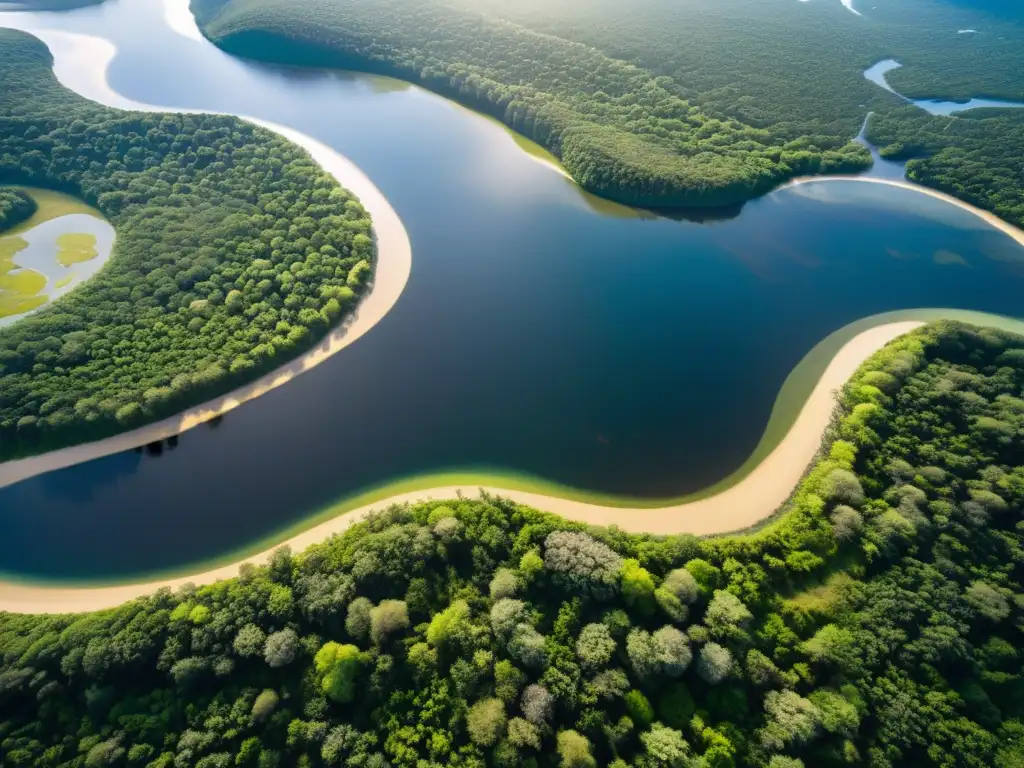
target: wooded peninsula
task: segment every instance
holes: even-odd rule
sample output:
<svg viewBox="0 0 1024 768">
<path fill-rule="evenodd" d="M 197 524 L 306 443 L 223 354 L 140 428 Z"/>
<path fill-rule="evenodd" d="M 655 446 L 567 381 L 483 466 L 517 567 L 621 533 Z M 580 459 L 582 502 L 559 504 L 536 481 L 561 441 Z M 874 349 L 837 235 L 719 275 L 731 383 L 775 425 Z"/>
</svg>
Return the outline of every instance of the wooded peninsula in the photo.
<svg viewBox="0 0 1024 768">
<path fill-rule="evenodd" d="M 118 232 L 113 259 L 98 275 L 57 302 L 0 331 L 0 460 L 96 439 L 165 417 L 237 387 L 305 351 L 352 310 L 372 279 L 376 253 L 370 218 L 361 205 L 300 148 L 266 130 L 232 117 L 125 112 L 100 106 L 63 89 L 54 78 L 50 53 L 40 41 L 23 33 L 0 29 L 0 182 L 53 188 L 73 195 L 98 208 Z M 7 194 L 0 205 L 5 216 L 17 216 L 19 196 Z"/>
<path fill-rule="evenodd" d="M 909 97 L 963 99 L 980 96 L 1024 100 L 1024 28 L 1013 10 L 998 16 L 965 5 L 903 0 L 872 9 L 870 19 L 851 14 L 838 3 L 732 0 L 650 0 L 639 5 L 587 0 L 500 2 L 496 0 L 374 0 L 287 2 L 280 0 L 193 0 L 192 9 L 204 34 L 231 54 L 281 63 L 367 70 L 410 80 L 491 115 L 552 151 L 582 188 L 617 201 L 643 207 L 716 207 L 744 202 L 796 176 L 864 171 L 872 162 L 866 149 L 854 141 L 869 110 L 874 113 L 867 134 L 890 157 L 910 160 L 909 177 L 990 210 L 1013 223 L 1024 223 L 1024 190 L 1019 159 L 1024 155 L 1024 114 L 985 110 L 946 117 L 932 117 L 864 79 L 862 71 L 883 58 L 898 56 L 904 66 L 893 74 L 893 86 Z M 957 34 L 967 28 L 984 28 L 984 34 Z"/>
</svg>

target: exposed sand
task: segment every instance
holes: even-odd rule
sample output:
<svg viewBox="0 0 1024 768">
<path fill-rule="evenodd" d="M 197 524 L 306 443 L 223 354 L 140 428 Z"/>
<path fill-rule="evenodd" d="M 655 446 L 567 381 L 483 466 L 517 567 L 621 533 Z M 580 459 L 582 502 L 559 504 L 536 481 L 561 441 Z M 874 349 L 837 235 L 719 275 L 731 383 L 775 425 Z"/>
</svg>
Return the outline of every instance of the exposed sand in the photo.
<svg viewBox="0 0 1024 768">
<path fill-rule="evenodd" d="M 886 324 L 864 331 L 845 344 L 831 361 L 784 438 L 749 475 L 721 493 L 695 501 L 658 508 L 632 508 L 602 505 L 526 491 L 488 487 L 481 489 L 571 519 L 597 525 L 616 525 L 626 531 L 666 534 L 686 532 L 701 535 L 725 533 L 749 527 L 775 512 L 788 498 L 817 451 L 835 404 L 835 393 L 865 359 L 893 339 L 923 324 L 915 320 Z M 373 184 L 335 151 L 291 129 L 254 120 L 303 146 L 361 200 L 373 217 L 380 251 L 375 285 L 350 327 L 336 331 L 313 351 L 235 393 L 171 419 L 114 438 L 0 466 L 0 486 L 47 471 L 152 442 L 181 432 L 291 379 L 355 340 L 387 313 L 405 285 L 411 265 L 411 248 L 400 220 Z M 235 576 L 241 563 L 263 564 L 275 548 L 287 543 L 295 552 L 343 531 L 372 511 L 393 504 L 476 494 L 480 487 L 451 485 L 400 493 L 339 515 L 257 554 L 221 567 L 189 575 L 118 586 L 86 587 L 0 582 L 0 611 L 43 613 L 81 612 L 109 608 L 162 587 L 176 588 L 188 583 L 200 585 Z M 55 70 L 62 83 L 88 97 L 119 108 L 163 111 L 159 108 L 128 101 L 108 89 L 104 73 L 115 51 L 106 41 L 67 33 L 32 31 L 49 44 L 56 58 Z M 905 187 L 951 203 L 974 214 L 1024 245 L 1024 232 L 990 214 L 943 193 L 904 181 L 847 176 L 800 178 L 785 186 L 832 180 L 851 180 Z M 185 23 L 179 17 L 174 28 Z"/>
<path fill-rule="evenodd" d="M 0 488 L 43 473 L 132 449 L 171 437 L 214 418 L 287 382 L 324 361 L 364 335 L 388 313 L 397 301 L 409 278 L 412 262 L 411 245 L 402 222 L 385 197 L 357 167 L 330 147 L 294 129 L 257 119 L 241 117 L 279 134 L 301 146 L 344 187 L 356 195 L 371 216 L 378 249 L 378 256 L 371 290 L 361 301 L 354 315 L 304 354 L 256 380 L 214 400 L 193 407 L 175 416 L 105 439 L 0 464 Z M 116 52 L 112 44 L 99 38 L 64 32 L 32 29 L 28 24 L 25 29 L 43 40 L 54 54 L 54 73 L 63 85 L 87 98 L 119 109 L 158 112 L 196 112 L 143 104 L 124 98 L 109 88 L 106 77 L 107 69 Z M 0 26 L 6 25 L 13 17 L 0 18 Z"/>
<path fill-rule="evenodd" d="M 881 325 L 861 333 L 845 344 L 830 362 L 784 439 L 751 473 L 735 485 L 718 494 L 700 500 L 658 508 L 631 508 L 607 506 L 530 492 L 484 486 L 485 491 L 571 519 L 597 525 L 616 525 L 625 531 L 667 534 L 687 532 L 700 535 L 730 532 L 749 527 L 775 512 L 788 498 L 818 450 L 835 405 L 835 393 L 865 359 L 893 339 L 924 324 L 915 320 Z M 0 611 L 35 613 L 57 613 L 90 611 L 111 607 L 164 587 L 175 589 L 187 583 L 200 585 L 235 576 L 241 563 L 263 564 L 274 549 L 286 543 L 295 552 L 343 531 L 372 511 L 391 504 L 477 495 L 479 487 L 446 486 L 397 494 L 353 510 L 311 528 L 267 550 L 234 563 L 195 574 L 126 585 L 95 587 L 52 586 L 0 581 Z"/>
</svg>

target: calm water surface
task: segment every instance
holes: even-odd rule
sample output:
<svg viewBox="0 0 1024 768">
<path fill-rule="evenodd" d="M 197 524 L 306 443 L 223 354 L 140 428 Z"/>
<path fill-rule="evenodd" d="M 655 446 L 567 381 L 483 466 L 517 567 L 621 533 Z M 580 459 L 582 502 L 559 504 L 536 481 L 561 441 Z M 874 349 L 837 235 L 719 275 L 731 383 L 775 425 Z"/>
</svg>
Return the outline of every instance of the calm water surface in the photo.
<svg viewBox="0 0 1024 768">
<path fill-rule="evenodd" d="M 238 62 L 166 28 L 158 8 L 121 2 L 43 19 L 51 25 L 109 38 L 120 48 L 109 81 L 126 97 L 157 104 L 236 111 L 296 127 L 345 153 L 373 179 L 403 218 L 413 244 L 413 276 L 397 305 L 369 335 L 311 372 L 227 415 L 221 424 L 187 431 L 173 450 L 122 454 L 40 477 L 0 491 L 0 571 L 36 576 L 112 578 L 179 566 L 225 553 L 267 536 L 360 489 L 419 472 L 494 467 L 602 492 L 658 497 L 699 490 L 734 470 L 755 447 L 783 379 L 812 346 L 833 331 L 868 314 L 913 307 L 948 306 L 1020 315 L 1024 250 L 971 215 L 912 191 L 850 182 L 815 183 L 775 193 L 713 223 L 631 216 L 613 206 L 597 206 L 570 183 L 532 160 L 499 128 L 421 90 L 359 75 L 291 72 Z"/>
</svg>

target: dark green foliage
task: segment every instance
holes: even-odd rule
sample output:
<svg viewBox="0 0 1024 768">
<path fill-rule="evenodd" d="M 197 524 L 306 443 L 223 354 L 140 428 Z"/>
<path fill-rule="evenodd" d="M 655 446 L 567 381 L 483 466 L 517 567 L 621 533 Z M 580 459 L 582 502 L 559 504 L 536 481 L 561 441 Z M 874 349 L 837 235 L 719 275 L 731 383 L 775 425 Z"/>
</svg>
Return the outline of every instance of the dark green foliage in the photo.
<svg viewBox="0 0 1024 768">
<path fill-rule="evenodd" d="M 236 54 L 296 64 L 339 66 L 381 72 L 416 82 L 492 115 L 553 151 L 582 187 L 630 204 L 660 207 L 732 204 L 755 196 L 795 175 L 861 170 L 871 163 L 864 149 L 853 142 L 869 110 L 875 113 L 868 133 L 888 157 L 929 158 L 911 165 L 910 177 L 986 208 L 1015 223 L 1024 221 L 1022 170 L 1024 116 L 1007 111 L 963 118 L 934 118 L 866 80 L 861 72 L 881 59 L 897 57 L 904 66 L 888 75 L 894 88 L 910 97 L 964 100 L 973 96 L 1024 100 L 1024 35 L 1018 14 L 996 0 L 980 11 L 955 0 L 896 0 L 871 6 L 858 18 L 834 2 L 796 3 L 791 0 L 649 0 L 639 4 L 604 0 L 376 0 L 288 2 L 284 0 L 193 0 L 202 30 L 217 44 Z M 974 28 L 984 33 L 958 35 L 957 30 Z"/>
<path fill-rule="evenodd" d="M 294 63 L 358 67 L 406 78 L 485 111 L 552 150 L 584 189 L 634 205 L 667 207 L 722 206 L 747 200 L 798 174 L 858 170 L 871 164 L 866 149 L 849 141 L 854 135 L 805 138 L 791 144 L 789 138 L 721 114 L 711 114 L 683 98 L 671 79 L 567 39 L 535 32 L 526 26 L 423 0 L 332 2 L 313 0 L 299 6 L 279 0 L 204 0 L 192 3 L 203 31 L 225 50 L 245 56 Z"/>
<path fill-rule="evenodd" d="M 0 232 L 14 227 L 30 218 L 39 209 L 36 203 L 28 194 L 18 190 L 0 188 Z"/>
<path fill-rule="evenodd" d="M 283 551 L 243 578 L 134 601 L 116 610 L 78 617 L 0 616 L 0 745 L 6 766 L 60 766 L 158 760 L 150 765 L 344 765 L 441 766 L 592 764 L 679 765 L 700 756 L 708 766 L 841 765 L 984 767 L 1020 764 L 1024 709 L 1020 631 L 1024 617 L 1024 376 L 1022 337 L 945 322 L 908 336 L 877 354 L 846 388 L 831 448 L 800 487 L 788 512 L 756 534 L 703 540 L 639 536 L 583 527 L 494 497 L 391 508 L 296 557 Z M 691 602 L 685 625 L 672 626 L 608 576 L 609 565 L 634 574 L 641 560 L 655 585 Z M 852 507 L 863 517 L 861 529 L 837 539 L 829 522 L 837 507 Z M 498 573 L 516 575 L 516 598 L 487 596 Z M 415 585 L 423 621 L 414 625 L 402 600 Z M 463 535 L 456 541 L 434 532 L 444 520 L 458 520 Z M 881 370 L 896 381 L 887 394 L 870 384 Z M 325 579 L 337 600 L 324 609 Z M 381 571 L 371 580 L 364 568 L 372 561 Z"/>
<path fill-rule="evenodd" d="M 358 263 L 374 257 L 370 220 L 363 208 L 297 146 L 248 123 L 229 117 L 135 114 L 106 108 L 75 96 L 56 83 L 46 46 L 23 33 L 2 30 L 0 40 L 0 181 L 56 188 L 77 195 L 99 209 L 118 230 L 114 254 L 100 274 L 60 300 L 0 332 L 0 459 L 102 437 L 176 412 L 236 387 L 307 349 L 355 303 L 349 278 Z"/>
</svg>

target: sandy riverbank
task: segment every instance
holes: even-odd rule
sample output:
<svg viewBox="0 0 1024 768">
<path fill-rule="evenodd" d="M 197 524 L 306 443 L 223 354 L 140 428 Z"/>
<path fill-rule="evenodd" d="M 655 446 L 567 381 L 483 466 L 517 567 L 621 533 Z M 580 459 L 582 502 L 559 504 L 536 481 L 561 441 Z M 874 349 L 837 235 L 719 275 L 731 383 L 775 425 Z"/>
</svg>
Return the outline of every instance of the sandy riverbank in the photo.
<svg viewBox="0 0 1024 768">
<path fill-rule="evenodd" d="M 746 528 L 769 516 L 785 502 L 815 456 L 835 406 L 835 393 L 864 360 L 891 340 L 922 325 L 918 320 L 884 324 L 860 333 L 844 345 L 832 359 L 783 440 L 748 476 L 723 492 L 697 501 L 656 508 L 631 508 L 596 504 L 534 492 L 488 487 L 482 489 L 570 519 L 597 525 L 616 525 L 627 531 L 666 534 L 685 532 L 697 534 L 724 533 Z M 404 492 L 343 513 L 262 552 L 230 564 L 186 576 L 123 585 L 96 587 L 52 586 L 12 582 L 0 583 L 0 611 L 35 613 L 56 613 L 105 609 L 165 587 L 175 589 L 187 583 L 200 585 L 235 576 L 242 562 L 264 563 L 275 548 L 286 543 L 296 552 L 343 531 L 374 510 L 393 504 L 454 497 L 460 493 L 473 496 L 481 489 L 454 485 Z"/>
<path fill-rule="evenodd" d="M 312 349 L 258 379 L 214 400 L 193 407 L 175 416 L 105 439 L 0 464 L 0 488 L 43 473 L 132 449 L 174 436 L 221 415 L 285 383 L 316 366 L 363 336 L 387 314 L 398 300 L 409 278 L 412 262 L 411 245 L 402 222 L 383 194 L 354 164 L 328 146 L 294 129 L 254 118 L 240 117 L 276 133 L 303 147 L 321 166 L 357 197 L 370 214 L 377 243 L 378 255 L 372 288 L 349 320 L 333 330 Z M 116 51 L 112 44 L 99 38 L 64 32 L 33 29 L 29 23 L 24 29 L 46 42 L 54 57 L 54 73 L 64 86 L 87 98 L 118 109 L 155 112 L 196 112 L 140 103 L 124 98 L 111 89 L 105 76 Z M 6 26 L 9 18 L 0 18 L 0 26 Z"/>
</svg>

